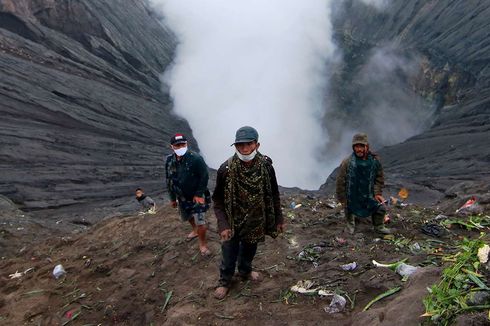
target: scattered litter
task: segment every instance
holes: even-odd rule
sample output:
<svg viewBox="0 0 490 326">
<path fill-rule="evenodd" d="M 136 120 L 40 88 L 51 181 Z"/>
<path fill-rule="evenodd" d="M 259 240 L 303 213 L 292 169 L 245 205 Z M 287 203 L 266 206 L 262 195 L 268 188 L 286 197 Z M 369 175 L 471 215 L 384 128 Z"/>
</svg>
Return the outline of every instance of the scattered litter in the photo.
<svg viewBox="0 0 490 326">
<path fill-rule="evenodd" d="M 478 255 L 477 253 L 480 263 L 482 263 L 483 264 L 488 262 L 490 248 L 486 243 L 485 245 L 478 249 Z"/>
<path fill-rule="evenodd" d="M 407 199 L 409 195 L 409 191 L 405 188 L 401 188 L 398 194 L 399 198 L 403 199 Z"/>
<path fill-rule="evenodd" d="M 436 221 L 444 220 L 448 219 L 448 216 L 441 214 L 437 215 L 434 219 Z"/>
<path fill-rule="evenodd" d="M 302 280 L 295 283 L 297 284 L 293 286 L 289 289 L 293 292 L 299 293 L 302 294 L 314 294 L 318 292 L 318 288 L 313 288 L 315 284 L 316 283 L 310 280 Z"/>
<path fill-rule="evenodd" d="M 376 267 L 383 267 L 388 268 L 394 271 L 403 277 L 404 279 L 405 280 L 417 270 L 419 268 L 411 265 L 405 264 L 405 261 L 408 259 L 404 259 L 398 262 L 387 264 L 378 263 L 377 261 L 373 260 L 372 261 L 373 265 Z"/>
<path fill-rule="evenodd" d="M 56 224 L 61 224 L 62 222 L 62 220 L 58 220 L 57 222 L 56 220 Z"/>
<path fill-rule="evenodd" d="M 64 268 L 61 264 L 57 265 L 56 265 L 53 271 L 53 276 L 57 279 L 66 274 L 66 272 Z"/>
<path fill-rule="evenodd" d="M 335 241 L 339 244 L 341 245 L 345 245 L 347 241 L 345 241 L 347 240 L 341 237 L 335 237 Z"/>
<path fill-rule="evenodd" d="M 311 244 L 305 247 L 298 255 L 298 259 L 308 261 L 314 263 L 319 259 L 321 255 L 326 249 L 326 243 L 322 241 L 318 244 Z"/>
<path fill-rule="evenodd" d="M 352 262 L 352 263 L 341 265 L 340 266 L 342 270 L 347 271 L 351 271 L 356 269 L 357 268 L 357 264 L 356 262 Z"/>
<path fill-rule="evenodd" d="M 290 208 L 294 209 L 296 205 L 296 204 L 293 200 L 290 204 Z"/>
<path fill-rule="evenodd" d="M 27 269 L 22 273 L 25 275 L 30 272 L 34 271 L 35 269 L 36 268 L 32 267 Z"/>
<path fill-rule="evenodd" d="M 24 227 L 18 227 L 17 230 L 19 231 L 24 230 Z"/>
<path fill-rule="evenodd" d="M 318 291 L 318 295 L 321 296 L 331 296 L 335 294 L 334 292 L 328 291 L 322 289 Z"/>
<path fill-rule="evenodd" d="M 421 247 L 419 243 L 417 242 L 413 243 L 409 246 L 410 251 L 415 254 L 420 252 L 421 251 Z"/>
<path fill-rule="evenodd" d="M 396 267 L 395 272 L 397 273 L 405 279 L 406 279 L 411 275 L 418 270 L 418 267 L 403 263 Z"/>
<path fill-rule="evenodd" d="M 302 207 L 302 204 L 297 204 L 292 208 L 295 209 Z"/>
<path fill-rule="evenodd" d="M 440 226 L 438 224 L 432 223 L 427 223 L 423 225 L 422 224 L 421 230 L 424 234 L 435 237 L 439 237 L 443 235 L 444 231 L 444 229 Z"/>
<path fill-rule="evenodd" d="M 339 204 L 332 202 L 328 202 L 325 204 L 327 208 L 334 209 L 337 207 L 338 207 Z"/>
<path fill-rule="evenodd" d="M 346 302 L 347 302 L 345 298 L 337 294 L 334 294 L 331 302 L 328 306 L 324 308 L 325 312 L 330 313 L 328 314 L 338 313 L 344 310 L 345 308 Z"/>
<path fill-rule="evenodd" d="M 464 205 L 463 205 L 458 209 L 456 211 L 457 214 L 466 215 L 475 214 L 479 214 L 483 212 L 483 211 L 482 207 L 478 204 L 476 196 L 472 196 L 469 200 L 468 199 Z"/>
<path fill-rule="evenodd" d="M 379 295 L 371 301 L 364 307 L 363 311 L 365 311 L 369 309 L 373 304 L 381 300 L 386 297 L 390 296 L 397 292 L 401 290 L 401 287 L 396 287 L 391 289 Z"/>
<path fill-rule="evenodd" d="M 23 273 L 19 273 L 17 270 L 14 274 L 9 274 L 10 279 L 14 279 L 19 278 L 23 276 Z"/>
</svg>

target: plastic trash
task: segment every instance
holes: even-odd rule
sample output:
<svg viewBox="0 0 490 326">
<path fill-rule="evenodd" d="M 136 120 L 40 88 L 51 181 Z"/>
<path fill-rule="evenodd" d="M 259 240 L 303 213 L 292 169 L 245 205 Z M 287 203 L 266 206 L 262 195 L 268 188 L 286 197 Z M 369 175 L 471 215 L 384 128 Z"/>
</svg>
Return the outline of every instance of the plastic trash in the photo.
<svg viewBox="0 0 490 326">
<path fill-rule="evenodd" d="M 66 274 L 66 272 L 64 268 L 61 264 L 57 264 L 59 265 L 56 265 L 53 271 L 53 276 L 57 279 Z"/>
<path fill-rule="evenodd" d="M 14 279 L 22 277 L 23 273 L 21 273 L 17 271 L 15 273 L 11 274 L 9 274 L 10 279 Z"/>
<path fill-rule="evenodd" d="M 441 214 L 438 215 L 433 219 L 437 221 L 444 220 L 448 219 L 448 216 Z"/>
<path fill-rule="evenodd" d="M 478 249 L 478 256 L 480 263 L 484 264 L 488 262 L 489 258 L 490 248 L 486 243 L 485 245 Z"/>
<path fill-rule="evenodd" d="M 330 313 L 328 314 L 338 313 L 344 310 L 345 308 L 346 302 L 347 302 L 345 298 L 337 294 L 334 294 L 331 302 L 328 306 L 324 308 L 325 312 Z"/>
<path fill-rule="evenodd" d="M 456 211 L 457 214 L 465 215 L 478 214 L 482 213 L 483 211 L 482 207 L 478 204 L 476 196 L 472 196 L 469 200 L 468 199 L 464 205 L 463 205 L 458 209 Z"/>
<path fill-rule="evenodd" d="M 444 230 L 440 225 L 433 223 L 425 223 L 421 228 L 422 233 L 435 237 L 439 237 L 443 235 L 444 231 Z"/>
<path fill-rule="evenodd" d="M 408 277 L 418 270 L 418 267 L 417 267 L 403 263 L 401 263 L 396 267 L 395 272 L 397 273 L 404 278 L 406 278 Z"/>
<path fill-rule="evenodd" d="M 352 263 L 341 265 L 340 266 L 342 270 L 347 271 L 351 271 L 356 269 L 357 268 L 357 264 L 356 262 L 352 262 Z"/>
<path fill-rule="evenodd" d="M 293 200 L 290 204 L 290 208 L 294 209 L 296 205 L 296 204 Z"/>
<path fill-rule="evenodd" d="M 302 294 L 310 294 L 315 293 L 319 290 L 316 288 L 312 288 L 315 284 L 313 281 L 309 280 L 302 280 L 295 283 L 297 284 L 293 286 L 289 289 L 293 292 L 296 292 Z"/>
<path fill-rule="evenodd" d="M 302 207 L 302 204 L 297 204 L 292 208 L 296 209 Z"/>
<path fill-rule="evenodd" d="M 421 251 L 421 247 L 419 243 L 417 242 L 414 243 L 409 246 L 410 251 L 413 253 L 417 253 Z"/>
<path fill-rule="evenodd" d="M 398 194 L 399 198 L 403 199 L 407 199 L 409 195 L 409 191 L 405 188 L 401 188 Z"/>
</svg>

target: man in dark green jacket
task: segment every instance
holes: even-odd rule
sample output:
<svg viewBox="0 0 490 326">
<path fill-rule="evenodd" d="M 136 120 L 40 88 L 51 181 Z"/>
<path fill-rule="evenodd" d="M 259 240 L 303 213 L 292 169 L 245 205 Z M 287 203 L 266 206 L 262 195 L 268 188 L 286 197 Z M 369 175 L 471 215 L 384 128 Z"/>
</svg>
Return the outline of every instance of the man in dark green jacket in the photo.
<svg viewBox="0 0 490 326">
<path fill-rule="evenodd" d="M 254 128 L 246 126 L 239 129 L 236 133 L 234 145 L 236 150 L 235 155 L 223 163 L 217 173 L 216 187 L 213 195 L 214 209 L 218 224 L 218 230 L 222 243 L 222 261 L 220 267 L 220 279 L 214 295 L 218 299 L 223 299 L 228 292 L 235 269 L 238 263 L 238 274 L 245 279 L 258 280 L 262 277 L 252 269 L 252 262 L 257 250 L 257 244 L 264 241 L 266 234 L 275 238 L 283 229 L 283 218 L 277 181 L 271 159 L 259 153 L 258 133 Z"/>
<path fill-rule="evenodd" d="M 207 188 L 208 180 L 208 171 L 207 166 L 202 157 L 198 154 L 192 151 L 188 150 L 186 137 L 181 134 L 177 134 L 170 139 L 171 148 L 175 152 L 166 158 L 166 174 L 167 186 L 172 207 L 179 207 L 180 214 L 183 221 L 188 221 L 192 227 L 192 232 L 187 236 L 186 240 L 191 240 L 198 237 L 199 241 L 200 252 L 204 257 L 210 255 L 206 240 L 206 236 L 207 224 L 205 218 L 205 213 L 209 207 L 210 201 L 209 192 Z"/>
<path fill-rule="evenodd" d="M 377 156 L 369 151 L 369 146 L 367 134 L 361 133 L 354 135 L 352 143 L 353 153 L 341 163 L 336 183 L 336 189 L 337 197 L 345 210 L 348 231 L 352 234 L 355 232 L 355 217 L 362 218 L 371 217 L 374 228 L 378 233 L 388 234 L 392 231 L 384 226 L 384 218 L 386 211 L 384 204 L 385 201 L 382 195 L 382 190 L 384 186 L 384 178 L 382 166 Z"/>
</svg>

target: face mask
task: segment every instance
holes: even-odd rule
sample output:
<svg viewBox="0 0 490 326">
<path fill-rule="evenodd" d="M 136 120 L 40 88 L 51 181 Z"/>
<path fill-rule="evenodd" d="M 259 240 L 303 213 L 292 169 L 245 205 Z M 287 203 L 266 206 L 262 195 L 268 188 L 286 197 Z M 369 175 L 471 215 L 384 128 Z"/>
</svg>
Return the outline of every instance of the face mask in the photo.
<svg viewBox="0 0 490 326">
<path fill-rule="evenodd" d="M 174 149 L 175 154 L 178 156 L 183 156 L 185 155 L 187 151 L 187 147 L 182 147 L 184 148 Z"/>
<path fill-rule="evenodd" d="M 236 153 L 240 160 L 246 162 L 248 162 L 254 159 L 257 153 L 257 150 L 255 150 L 251 153 L 247 155 L 242 154 L 237 150 L 236 149 Z"/>
</svg>

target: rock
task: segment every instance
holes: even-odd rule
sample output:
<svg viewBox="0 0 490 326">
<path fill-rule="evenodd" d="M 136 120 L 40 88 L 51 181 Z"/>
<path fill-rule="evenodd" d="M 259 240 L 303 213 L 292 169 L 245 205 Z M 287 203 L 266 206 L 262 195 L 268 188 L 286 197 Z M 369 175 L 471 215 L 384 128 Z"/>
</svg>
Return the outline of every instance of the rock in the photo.
<svg viewBox="0 0 490 326">
<path fill-rule="evenodd" d="M 373 149 L 378 152 L 385 169 L 385 178 L 388 182 L 387 192 L 395 194 L 401 186 L 411 190 L 410 201 L 422 204 L 444 199 L 446 190 L 463 182 L 467 190 L 464 196 L 473 195 L 475 191 L 487 193 L 490 182 L 488 171 L 488 141 L 490 137 L 490 62 L 486 59 L 490 49 L 487 32 L 478 26 L 485 26 L 490 18 L 490 2 L 481 1 L 477 3 L 460 0 L 450 2 L 440 1 L 393 0 L 381 9 L 368 6 L 362 1 L 345 1 L 335 16 L 334 27 L 339 32 L 338 39 L 344 53 L 344 69 L 333 95 L 340 98 L 336 104 L 341 108 L 324 118 L 332 123 L 342 121 L 337 128 L 330 128 L 330 139 L 339 144 L 339 137 L 350 129 L 366 131 L 371 137 Z M 397 144 L 389 144 L 390 140 L 383 140 L 382 136 L 386 134 L 390 118 L 386 114 L 377 119 L 384 120 L 384 125 L 366 123 L 362 114 L 367 105 L 358 94 L 364 91 L 357 86 L 356 72 L 364 68 L 371 53 L 383 44 L 390 44 L 398 49 L 400 57 L 405 59 L 417 53 L 420 70 L 413 78 L 406 77 L 406 88 L 412 90 L 413 101 L 407 101 L 413 106 L 417 105 L 417 94 L 436 106 L 433 123 L 419 134 Z M 336 173 L 332 174 L 321 188 L 324 192 L 333 192 Z M 396 109 L 404 105 L 402 95 L 399 101 L 390 104 L 398 114 L 404 113 Z M 374 92 L 374 96 L 382 97 L 384 93 Z M 350 149 L 347 143 L 345 153 Z"/>
<path fill-rule="evenodd" d="M 476 292 L 470 292 L 467 299 L 467 303 L 469 306 L 486 305 L 490 303 L 490 292 L 488 291 L 478 291 Z"/>
<path fill-rule="evenodd" d="M 11 200 L 4 196 L 0 195 L 0 212 L 10 212 L 17 211 L 18 209 L 17 207 Z"/>
<path fill-rule="evenodd" d="M 2 117 L 0 121 L 0 192 L 24 209 L 49 209 L 103 201 L 124 197 L 132 198 L 135 187 L 145 187 L 147 193 L 162 192 L 164 176 L 163 158 L 169 152 L 168 141 L 173 133 L 180 131 L 187 134 L 192 143 L 196 144 L 188 124 L 171 113 L 171 101 L 166 90 L 159 80 L 159 76 L 171 62 L 176 44 L 175 37 L 150 10 L 146 1 L 134 0 L 125 2 L 103 1 L 0 0 L 0 113 Z"/>
</svg>

